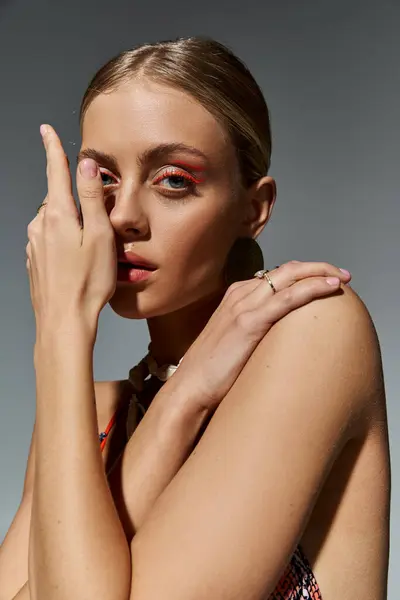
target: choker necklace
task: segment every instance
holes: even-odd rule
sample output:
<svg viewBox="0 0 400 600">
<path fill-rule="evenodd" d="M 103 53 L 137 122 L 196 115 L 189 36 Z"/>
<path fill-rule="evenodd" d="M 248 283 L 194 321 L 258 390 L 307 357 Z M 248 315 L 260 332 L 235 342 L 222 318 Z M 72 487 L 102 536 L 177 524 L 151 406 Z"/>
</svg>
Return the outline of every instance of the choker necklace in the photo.
<svg viewBox="0 0 400 600">
<path fill-rule="evenodd" d="M 145 385 L 145 381 L 150 375 L 154 376 L 163 382 L 170 378 L 175 372 L 183 360 L 183 356 L 180 360 L 177 365 L 167 363 L 159 366 L 155 359 L 151 353 L 152 345 L 150 341 L 148 348 L 148 353 L 138 364 L 130 369 L 128 379 L 132 386 L 134 391 L 129 401 L 129 405 L 126 426 L 127 437 L 130 438 L 138 423 L 137 416 L 137 407 L 141 412 L 143 417 L 146 411 L 145 407 L 140 403 L 137 394 L 143 391 Z"/>
</svg>

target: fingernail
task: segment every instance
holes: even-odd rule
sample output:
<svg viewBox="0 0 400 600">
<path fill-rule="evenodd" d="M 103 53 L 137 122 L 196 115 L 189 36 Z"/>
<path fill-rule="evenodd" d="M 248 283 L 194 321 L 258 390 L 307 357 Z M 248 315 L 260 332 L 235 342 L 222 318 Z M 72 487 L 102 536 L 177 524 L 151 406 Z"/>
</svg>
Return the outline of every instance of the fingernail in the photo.
<svg viewBox="0 0 400 600">
<path fill-rule="evenodd" d="M 43 123 L 40 127 L 40 132 L 42 136 L 42 137 L 46 135 L 48 132 L 48 127 L 44 124 Z"/>
<path fill-rule="evenodd" d="M 333 277 L 328 277 L 327 279 L 326 277 L 326 282 L 331 285 L 334 286 L 335 286 L 340 282 L 339 278 Z"/>
<path fill-rule="evenodd" d="M 350 277 L 351 277 L 351 274 L 348 270 L 340 268 L 341 271 L 346 275 Z"/>
<path fill-rule="evenodd" d="M 85 159 L 80 163 L 79 168 L 81 173 L 83 177 L 90 179 L 96 177 L 97 173 L 97 163 L 92 159 Z"/>
</svg>

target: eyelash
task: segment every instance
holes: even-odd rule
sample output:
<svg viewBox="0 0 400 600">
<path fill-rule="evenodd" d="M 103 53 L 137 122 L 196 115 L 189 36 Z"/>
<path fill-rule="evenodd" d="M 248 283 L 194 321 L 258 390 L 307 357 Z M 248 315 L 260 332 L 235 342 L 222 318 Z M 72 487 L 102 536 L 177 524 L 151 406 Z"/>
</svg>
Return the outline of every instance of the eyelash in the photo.
<svg viewBox="0 0 400 600">
<path fill-rule="evenodd" d="M 188 183 L 186 188 L 181 188 L 171 193 L 171 190 L 163 190 L 167 191 L 167 195 L 176 195 L 176 192 L 183 192 L 187 191 L 192 192 L 194 191 L 196 185 L 200 184 L 204 180 L 196 178 L 192 175 L 186 172 L 182 171 L 176 167 L 170 167 L 157 177 L 154 183 L 158 183 L 164 179 L 171 177 L 179 177 L 183 179 Z M 101 170 L 101 175 L 106 175 L 112 177 L 111 173 Z M 107 187 L 114 184 L 105 184 L 105 187 Z"/>
</svg>

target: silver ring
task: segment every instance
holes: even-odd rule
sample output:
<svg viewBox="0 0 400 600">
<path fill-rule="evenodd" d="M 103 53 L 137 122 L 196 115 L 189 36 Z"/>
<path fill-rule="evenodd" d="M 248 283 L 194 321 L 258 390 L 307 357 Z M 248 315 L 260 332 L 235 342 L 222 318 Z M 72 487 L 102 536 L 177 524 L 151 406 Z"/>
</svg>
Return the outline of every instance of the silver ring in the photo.
<svg viewBox="0 0 400 600">
<path fill-rule="evenodd" d="M 268 276 L 269 270 L 268 269 L 262 270 L 256 272 L 253 276 L 261 279 L 263 278 L 267 280 L 270 286 L 274 293 L 277 291 L 273 284 L 273 283 L 269 275 Z"/>
</svg>

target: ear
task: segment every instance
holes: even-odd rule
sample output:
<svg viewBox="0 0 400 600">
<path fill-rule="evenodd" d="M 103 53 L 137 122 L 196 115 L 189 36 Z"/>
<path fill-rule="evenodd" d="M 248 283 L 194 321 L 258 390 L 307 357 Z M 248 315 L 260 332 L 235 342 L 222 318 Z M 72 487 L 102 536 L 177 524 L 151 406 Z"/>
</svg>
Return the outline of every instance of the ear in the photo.
<svg viewBox="0 0 400 600">
<path fill-rule="evenodd" d="M 244 218 L 242 224 L 242 229 L 241 234 L 245 236 L 251 235 L 251 237 L 256 238 L 264 228 L 271 216 L 276 199 L 277 192 L 275 180 L 269 176 L 264 176 L 251 185 L 245 192 L 243 200 L 244 204 Z"/>
</svg>

